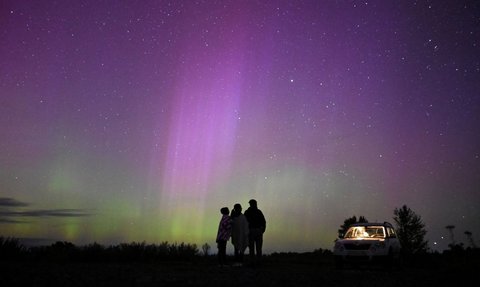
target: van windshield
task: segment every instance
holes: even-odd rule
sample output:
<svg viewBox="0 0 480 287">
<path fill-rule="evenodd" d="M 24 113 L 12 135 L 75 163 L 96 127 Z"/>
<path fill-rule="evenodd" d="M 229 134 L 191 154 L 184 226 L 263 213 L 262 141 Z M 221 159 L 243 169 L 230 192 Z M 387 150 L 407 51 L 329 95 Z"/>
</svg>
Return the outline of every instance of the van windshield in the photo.
<svg viewBox="0 0 480 287">
<path fill-rule="evenodd" d="M 347 232 L 344 238 L 385 238 L 385 231 L 383 227 L 381 226 L 357 226 L 353 227 L 350 227 Z"/>
</svg>

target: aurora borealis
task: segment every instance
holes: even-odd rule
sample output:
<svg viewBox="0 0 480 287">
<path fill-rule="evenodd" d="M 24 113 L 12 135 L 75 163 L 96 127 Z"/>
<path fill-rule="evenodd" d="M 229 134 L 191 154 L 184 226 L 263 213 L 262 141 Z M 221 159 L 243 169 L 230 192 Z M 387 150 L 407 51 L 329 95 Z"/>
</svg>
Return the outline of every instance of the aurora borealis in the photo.
<svg viewBox="0 0 480 287">
<path fill-rule="evenodd" d="M 95 242 L 110 244 L 129 241 L 214 243 L 221 207 L 241 203 L 246 210 L 250 197 L 256 199 L 267 220 L 264 248 L 268 251 L 307 251 L 331 247 L 343 220 L 353 215 L 363 215 L 370 221 L 391 221 L 394 209 L 405 204 L 424 219 L 431 249 L 444 249 L 451 242 L 445 225 L 455 225 L 455 240 L 468 244 L 463 231 L 470 230 L 477 241 L 480 236 L 480 4 L 476 1 L 91 1 L 5 1 L 0 6 L 0 235 L 35 240 L 65 240 L 80 244 Z"/>
</svg>

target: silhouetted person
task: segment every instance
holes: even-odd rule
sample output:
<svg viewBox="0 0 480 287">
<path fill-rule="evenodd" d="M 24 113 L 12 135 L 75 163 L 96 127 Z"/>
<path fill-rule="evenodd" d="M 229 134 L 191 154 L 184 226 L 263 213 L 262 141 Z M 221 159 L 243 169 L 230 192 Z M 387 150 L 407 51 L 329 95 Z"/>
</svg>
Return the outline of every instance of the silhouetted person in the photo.
<svg viewBox="0 0 480 287">
<path fill-rule="evenodd" d="M 249 224 L 249 253 L 252 258 L 255 257 L 255 251 L 258 259 L 262 257 L 263 234 L 266 229 L 266 221 L 264 216 L 262 212 L 258 209 L 256 200 L 252 199 L 249 201 L 250 207 L 245 211 L 245 215 Z"/>
<path fill-rule="evenodd" d="M 226 250 L 227 242 L 229 239 L 231 235 L 231 219 L 229 215 L 229 211 L 228 207 L 223 207 L 220 211 L 222 215 L 222 217 L 219 224 L 216 241 L 218 249 L 218 258 L 220 266 L 222 266 L 226 264 Z"/>
<path fill-rule="evenodd" d="M 235 204 L 231 214 L 232 222 L 232 233 L 231 235 L 232 239 L 232 243 L 234 246 L 235 261 L 236 263 L 235 265 L 241 266 L 243 262 L 243 257 L 245 250 L 249 244 L 249 240 L 248 236 L 249 232 L 249 227 L 248 222 L 245 215 L 242 212 L 242 207 L 239 203 Z"/>
</svg>

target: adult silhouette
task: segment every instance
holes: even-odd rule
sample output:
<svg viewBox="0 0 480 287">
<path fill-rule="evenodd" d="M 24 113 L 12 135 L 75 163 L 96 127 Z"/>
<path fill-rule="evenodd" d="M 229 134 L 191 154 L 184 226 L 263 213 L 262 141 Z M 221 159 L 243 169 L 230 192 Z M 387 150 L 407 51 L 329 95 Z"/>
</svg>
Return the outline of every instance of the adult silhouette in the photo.
<svg viewBox="0 0 480 287">
<path fill-rule="evenodd" d="M 262 256 L 263 238 L 263 234 L 266 229 L 266 221 L 264 216 L 261 210 L 257 206 L 257 202 L 255 199 L 251 199 L 249 202 L 250 207 L 245 211 L 245 215 L 249 224 L 249 251 L 250 257 L 255 258 L 253 257 L 261 258 Z"/>
<path fill-rule="evenodd" d="M 240 266 L 243 264 L 243 256 L 246 249 L 249 244 L 249 240 L 248 236 L 249 232 L 249 227 L 248 222 L 245 215 L 242 212 L 242 207 L 238 202 L 234 207 L 231 213 L 232 225 L 232 235 L 231 233 L 232 241 L 233 246 L 234 244 L 235 265 Z"/>
</svg>

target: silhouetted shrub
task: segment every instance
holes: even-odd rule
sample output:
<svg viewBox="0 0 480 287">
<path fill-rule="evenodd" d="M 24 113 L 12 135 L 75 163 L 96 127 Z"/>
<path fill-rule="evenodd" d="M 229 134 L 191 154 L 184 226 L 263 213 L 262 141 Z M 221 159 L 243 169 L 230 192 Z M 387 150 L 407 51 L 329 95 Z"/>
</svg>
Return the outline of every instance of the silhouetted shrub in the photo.
<svg viewBox="0 0 480 287">
<path fill-rule="evenodd" d="M 145 246 L 146 246 L 145 242 L 137 243 L 138 242 L 133 242 L 131 243 L 123 243 L 119 245 L 119 249 L 118 250 L 121 261 L 142 261 L 145 257 Z"/>
<path fill-rule="evenodd" d="M 79 256 L 79 260 L 84 261 L 96 262 L 103 261 L 109 261 L 110 256 L 107 251 L 105 247 L 95 242 L 94 243 L 84 246 L 80 249 Z"/>
<path fill-rule="evenodd" d="M 211 249 L 211 246 L 207 243 L 206 243 L 202 245 L 202 255 L 208 257 L 210 249 Z"/>
<path fill-rule="evenodd" d="M 159 245 L 157 246 L 159 257 L 164 259 L 168 257 L 169 253 L 169 244 L 166 240 L 165 242 L 163 242 Z"/>
<path fill-rule="evenodd" d="M 133 242 L 129 243 L 124 243 L 106 248 L 98 244 L 94 244 L 88 245 L 80 249 L 80 254 L 79 258 L 84 261 L 102 261 L 125 262 L 148 262 L 170 260 L 183 260 L 190 259 L 198 254 L 198 250 L 195 244 L 178 243 L 170 244 L 167 242 L 163 242 L 159 244 L 147 244 L 144 242 Z"/>
<path fill-rule="evenodd" d="M 73 243 L 65 241 L 58 241 L 49 246 L 44 246 L 34 247 L 30 248 L 29 252 L 33 259 L 41 260 L 54 261 L 75 261 L 79 254 L 79 250 Z"/>
<path fill-rule="evenodd" d="M 27 250 L 25 246 L 24 246 L 20 243 L 19 239 L 7 237 L 8 238 L 0 237 L 0 260 L 19 260 L 23 258 L 24 257 Z"/>
<path fill-rule="evenodd" d="M 330 256 L 334 253 L 330 250 L 328 249 L 324 249 L 321 248 L 317 249 L 316 249 L 312 252 L 315 254 L 321 256 Z"/>
<path fill-rule="evenodd" d="M 196 244 L 186 244 L 182 242 L 181 244 L 174 243 L 169 246 L 169 257 L 173 257 L 181 259 L 186 259 L 191 258 L 197 255 L 199 251 Z"/>
</svg>

